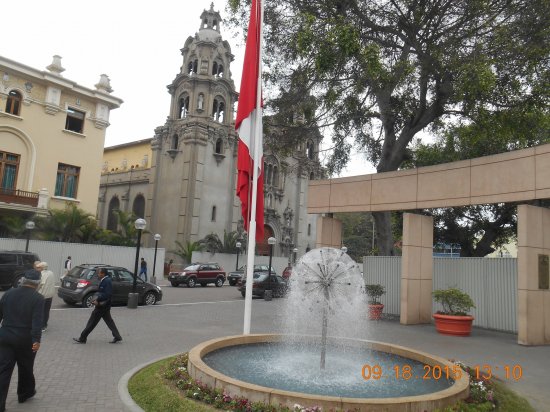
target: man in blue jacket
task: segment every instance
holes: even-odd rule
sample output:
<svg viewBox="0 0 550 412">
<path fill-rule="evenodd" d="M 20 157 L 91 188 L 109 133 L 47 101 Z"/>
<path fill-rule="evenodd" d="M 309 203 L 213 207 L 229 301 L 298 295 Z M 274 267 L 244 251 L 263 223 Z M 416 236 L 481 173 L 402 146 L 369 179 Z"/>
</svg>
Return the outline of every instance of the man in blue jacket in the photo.
<svg viewBox="0 0 550 412">
<path fill-rule="evenodd" d="M 2 324 L 0 331 L 0 412 L 4 410 L 12 373 L 17 362 L 18 368 L 18 384 L 17 391 L 19 404 L 36 395 L 33 369 L 35 356 L 40 347 L 44 302 L 44 298 L 36 290 L 40 282 L 41 276 L 38 271 L 32 269 L 25 272 L 22 281 L 22 286 L 18 288 L 13 288 L 6 292 L 0 300 L 0 320 Z"/>
<path fill-rule="evenodd" d="M 98 324 L 102 318 L 113 334 L 114 339 L 109 343 L 117 343 L 123 340 L 110 314 L 112 293 L 112 282 L 110 278 L 106 276 L 106 270 L 103 268 L 99 268 L 98 275 L 100 282 L 96 300 L 92 301 L 95 307 L 89 319 L 85 328 L 81 333 L 80 338 L 72 338 L 75 343 L 85 344 L 88 336 Z"/>
</svg>

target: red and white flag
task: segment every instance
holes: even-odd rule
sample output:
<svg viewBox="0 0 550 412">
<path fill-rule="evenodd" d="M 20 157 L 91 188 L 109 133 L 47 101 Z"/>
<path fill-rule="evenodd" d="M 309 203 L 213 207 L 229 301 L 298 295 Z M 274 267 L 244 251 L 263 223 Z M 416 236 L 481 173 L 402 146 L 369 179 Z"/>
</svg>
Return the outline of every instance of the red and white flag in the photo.
<svg viewBox="0 0 550 412">
<path fill-rule="evenodd" d="M 237 196 L 241 199 L 242 212 L 245 228 L 249 233 L 249 223 L 255 212 L 256 232 L 256 240 L 262 240 L 264 235 L 264 206 L 263 183 L 263 138 L 261 92 L 261 40 L 262 21 L 261 0 L 252 0 L 252 5 L 247 37 L 236 122 L 236 130 L 239 136 L 237 169 L 238 173 L 237 184 Z M 257 184 L 256 203 L 253 206 L 253 190 L 254 180 Z"/>
</svg>

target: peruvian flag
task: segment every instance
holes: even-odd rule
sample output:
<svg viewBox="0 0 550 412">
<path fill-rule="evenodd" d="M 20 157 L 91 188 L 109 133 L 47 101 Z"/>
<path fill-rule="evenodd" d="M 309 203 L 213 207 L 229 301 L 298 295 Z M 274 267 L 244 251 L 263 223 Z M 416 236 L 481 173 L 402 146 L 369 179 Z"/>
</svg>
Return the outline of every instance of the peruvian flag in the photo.
<svg viewBox="0 0 550 412">
<path fill-rule="evenodd" d="M 255 212 L 256 230 L 256 240 L 262 240 L 264 235 L 264 206 L 263 183 L 263 138 L 261 92 L 261 30 L 262 21 L 261 0 L 252 0 L 252 5 L 247 38 L 235 129 L 239 136 L 237 169 L 238 173 L 236 194 L 240 199 L 242 207 L 242 212 L 245 228 L 250 233 L 249 224 Z M 253 195 L 256 195 L 256 205 L 253 204 Z M 256 183 L 257 192 L 253 194 L 254 188 Z"/>
</svg>

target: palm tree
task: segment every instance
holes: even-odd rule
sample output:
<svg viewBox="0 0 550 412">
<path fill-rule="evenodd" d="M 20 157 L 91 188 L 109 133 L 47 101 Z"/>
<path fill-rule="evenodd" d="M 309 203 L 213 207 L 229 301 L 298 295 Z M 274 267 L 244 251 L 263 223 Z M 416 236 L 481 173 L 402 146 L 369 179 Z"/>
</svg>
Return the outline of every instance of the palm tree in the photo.
<svg viewBox="0 0 550 412">
<path fill-rule="evenodd" d="M 191 263 L 192 259 L 192 255 L 193 251 L 203 251 L 203 246 L 198 242 L 194 242 L 186 241 L 185 245 L 178 241 L 175 241 L 177 249 L 169 251 L 182 258 L 186 263 Z"/>
<path fill-rule="evenodd" d="M 228 233 L 224 230 L 223 243 L 217 234 L 213 233 L 209 234 L 199 241 L 200 244 L 203 245 L 206 250 L 211 253 L 234 253 L 236 249 L 236 245 L 238 234 L 235 230 Z"/>
<path fill-rule="evenodd" d="M 22 217 L 18 216 L 12 216 L 6 215 L 8 216 L 0 216 L 0 236 L 5 237 L 19 237 L 24 233 L 25 229 L 25 221 Z"/>
<path fill-rule="evenodd" d="M 65 242 L 82 242 L 85 233 L 90 231 L 89 226 L 95 224 L 95 220 L 93 215 L 79 208 L 74 203 L 70 203 L 62 210 L 54 209 L 49 211 L 49 217 L 36 217 L 37 231 L 37 237 L 47 240 Z"/>
</svg>

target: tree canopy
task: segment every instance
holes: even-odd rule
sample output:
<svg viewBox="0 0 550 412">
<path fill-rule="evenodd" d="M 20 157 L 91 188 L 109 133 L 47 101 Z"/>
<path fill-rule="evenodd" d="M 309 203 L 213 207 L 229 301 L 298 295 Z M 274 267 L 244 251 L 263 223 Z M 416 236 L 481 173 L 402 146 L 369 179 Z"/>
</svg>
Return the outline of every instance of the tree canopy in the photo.
<svg viewBox="0 0 550 412">
<path fill-rule="evenodd" d="M 338 172 L 347 164 L 352 150 L 360 151 L 381 172 L 398 170 L 410 157 L 411 143 L 420 131 L 437 134 L 446 128 L 461 122 L 470 122 L 482 113 L 493 113 L 526 106 L 547 110 L 549 98 L 550 4 L 547 0 L 479 0 L 467 1 L 445 0 L 281 0 L 265 4 L 265 45 L 266 81 L 271 84 L 272 98 L 268 103 L 285 120 L 300 107 L 310 121 L 288 128 L 309 127 L 313 124 L 328 127 L 334 146 L 327 165 L 330 172 Z M 389 213 L 374 213 L 381 254 L 387 254 L 393 247 Z M 250 0 L 228 0 L 235 25 L 247 25 Z M 289 133 L 281 138 L 281 145 L 295 145 L 299 133 Z"/>
</svg>

